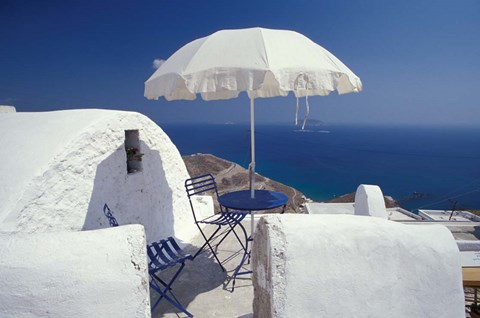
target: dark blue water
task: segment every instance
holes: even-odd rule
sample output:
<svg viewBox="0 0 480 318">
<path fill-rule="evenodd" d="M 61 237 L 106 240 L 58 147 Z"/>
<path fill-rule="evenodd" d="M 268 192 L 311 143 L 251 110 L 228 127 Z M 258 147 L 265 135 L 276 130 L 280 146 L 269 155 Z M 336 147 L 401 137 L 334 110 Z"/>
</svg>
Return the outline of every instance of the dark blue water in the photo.
<svg viewBox="0 0 480 318">
<path fill-rule="evenodd" d="M 293 126 L 285 125 L 256 125 L 256 152 L 257 172 L 298 189 L 311 199 L 321 201 L 354 191 L 360 183 L 380 185 L 384 194 L 392 196 L 400 202 L 402 206 L 410 210 L 421 208 L 439 209 L 451 207 L 453 201 L 457 200 L 457 208 L 473 208 L 480 209 L 480 128 L 370 127 L 360 126 L 338 126 L 328 127 L 329 133 L 320 132 L 317 128 L 310 132 L 297 132 Z M 247 167 L 250 160 L 250 134 L 248 125 L 191 125 L 163 124 L 162 127 L 179 149 L 182 155 L 197 153 L 210 153 Z"/>
</svg>

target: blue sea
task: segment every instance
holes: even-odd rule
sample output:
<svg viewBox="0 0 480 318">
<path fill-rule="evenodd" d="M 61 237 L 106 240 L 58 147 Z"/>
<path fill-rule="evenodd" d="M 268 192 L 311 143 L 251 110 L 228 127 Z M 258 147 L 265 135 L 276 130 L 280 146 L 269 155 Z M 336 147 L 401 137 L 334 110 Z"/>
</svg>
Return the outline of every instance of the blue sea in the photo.
<svg viewBox="0 0 480 318">
<path fill-rule="evenodd" d="M 428 127 L 348 126 L 344 125 L 308 128 L 302 133 L 294 125 L 256 125 L 256 169 L 258 173 L 298 189 L 308 197 L 316 201 L 324 201 L 349 192 L 354 192 L 359 184 L 375 184 L 380 186 L 384 194 L 392 196 L 406 209 L 414 211 L 420 208 L 431 209 L 449 209 L 456 200 L 456 208 L 480 209 L 480 128 L 442 127 Z M 237 163 L 247 168 L 250 160 L 250 125 L 180 124 L 161 124 L 162 128 L 176 145 L 182 155 L 198 153 L 210 153 Z"/>
</svg>

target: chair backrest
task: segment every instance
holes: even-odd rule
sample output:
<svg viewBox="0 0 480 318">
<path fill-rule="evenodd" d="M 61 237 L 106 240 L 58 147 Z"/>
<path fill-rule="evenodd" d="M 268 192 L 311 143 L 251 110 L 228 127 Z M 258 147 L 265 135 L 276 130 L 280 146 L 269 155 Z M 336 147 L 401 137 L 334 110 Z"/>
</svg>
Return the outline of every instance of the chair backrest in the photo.
<svg viewBox="0 0 480 318">
<path fill-rule="evenodd" d="M 165 240 L 161 240 L 147 245 L 147 253 L 149 260 L 149 271 L 156 272 L 154 271 L 163 270 L 178 263 L 180 263 L 187 258 L 192 259 L 192 256 L 183 252 L 183 251 L 172 237 L 169 237 Z"/>
<path fill-rule="evenodd" d="M 199 176 L 190 178 L 185 181 L 185 186 L 187 194 L 195 221 L 196 223 L 198 218 L 196 218 L 194 206 L 191 198 L 196 195 L 205 195 L 213 192 L 218 201 L 218 192 L 216 183 L 215 179 L 212 174 L 206 174 Z M 221 212 L 223 212 L 221 205 L 220 207 Z"/>
<path fill-rule="evenodd" d="M 103 210 L 105 215 L 109 221 L 110 227 L 115 227 L 119 226 L 119 225 L 116 219 L 113 215 L 111 210 L 110 209 L 107 204 L 105 204 Z"/>
</svg>

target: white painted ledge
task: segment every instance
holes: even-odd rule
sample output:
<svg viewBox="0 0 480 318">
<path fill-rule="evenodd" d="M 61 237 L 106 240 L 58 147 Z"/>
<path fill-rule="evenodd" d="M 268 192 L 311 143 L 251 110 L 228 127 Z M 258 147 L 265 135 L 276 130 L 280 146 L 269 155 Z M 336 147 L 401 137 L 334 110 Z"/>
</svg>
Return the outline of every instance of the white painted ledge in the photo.
<svg viewBox="0 0 480 318">
<path fill-rule="evenodd" d="M 76 317 L 80 318 L 103 317 L 118 317 L 141 318 L 150 317 L 149 284 L 146 259 L 146 244 L 144 227 L 140 225 L 131 225 L 92 231 L 32 234 L 0 234 L 0 317 Z"/>
<path fill-rule="evenodd" d="M 257 225 L 252 257 L 254 294 L 253 308 L 255 317 L 369 317 L 373 318 L 396 317 L 400 318 L 415 317 L 432 317 L 455 318 L 466 317 L 459 250 L 452 235 L 446 227 L 440 225 L 416 226 L 403 224 L 373 217 L 346 215 L 304 215 L 270 215 L 261 218 Z"/>
</svg>

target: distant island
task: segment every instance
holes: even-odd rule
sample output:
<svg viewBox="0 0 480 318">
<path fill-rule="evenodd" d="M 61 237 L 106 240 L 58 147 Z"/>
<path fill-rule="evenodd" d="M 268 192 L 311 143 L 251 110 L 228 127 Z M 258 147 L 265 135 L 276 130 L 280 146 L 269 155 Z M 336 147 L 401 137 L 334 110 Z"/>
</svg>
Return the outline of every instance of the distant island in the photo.
<svg viewBox="0 0 480 318">
<path fill-rule="evenodd" d="M 321 121 L 322 120 L 312 119 L 307 119 L 306 122 L 306 126 L 317 126 L 315 127 L 321 126 L 325 126 L 325 122 Z"/>
</svg>

